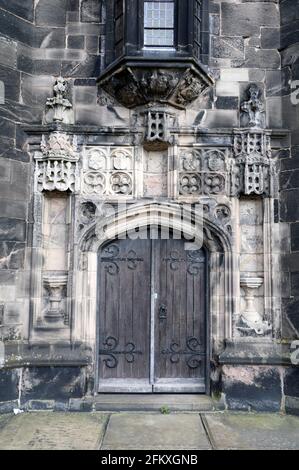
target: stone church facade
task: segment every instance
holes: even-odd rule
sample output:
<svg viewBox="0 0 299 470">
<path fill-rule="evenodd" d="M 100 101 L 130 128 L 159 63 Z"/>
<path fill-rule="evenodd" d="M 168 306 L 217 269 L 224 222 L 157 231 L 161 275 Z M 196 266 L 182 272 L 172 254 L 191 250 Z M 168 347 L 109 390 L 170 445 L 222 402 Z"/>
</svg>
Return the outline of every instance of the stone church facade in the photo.
<svg viewBox="0 0 299 470">
<path fill-rule="evenodd" d="M 299 327 L 299 216 L 297 200 L 299 193 L 299 98 L 296 93 L 299 76 L 299 0 L 175 0 L 171 1 L 103 0 L 0 0 L 0 80 L 1 84 L 0 229 L 0 410 L 6 412 L 14 408 L 91 410 L 104 393 L 198 393 L 212 396 L 216 406 L 232 409 L 298 412 L 299 406 L 299 377 L 296 351 Z"/>
</svg>

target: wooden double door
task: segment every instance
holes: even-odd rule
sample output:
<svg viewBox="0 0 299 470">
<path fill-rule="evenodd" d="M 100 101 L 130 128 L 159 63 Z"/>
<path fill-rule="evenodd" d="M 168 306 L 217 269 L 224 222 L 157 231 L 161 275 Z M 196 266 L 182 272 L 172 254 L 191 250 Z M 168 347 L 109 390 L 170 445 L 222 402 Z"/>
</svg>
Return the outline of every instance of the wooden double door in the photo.
<svg viewBox="0 0 299 470">
<path fill-rule="evenodd" d="M 206 255 L 204 250 L 194 249 L 194 245 L 182 239 L 132 240 L 128 238 L 115 241 L 103 247 L 99 253 L 99 291 L 98 295 L 99 327 L 98 372 L 100 393 L 150 393 L 206 393 L 207 338 L 206 315 Z"/>
</svg>

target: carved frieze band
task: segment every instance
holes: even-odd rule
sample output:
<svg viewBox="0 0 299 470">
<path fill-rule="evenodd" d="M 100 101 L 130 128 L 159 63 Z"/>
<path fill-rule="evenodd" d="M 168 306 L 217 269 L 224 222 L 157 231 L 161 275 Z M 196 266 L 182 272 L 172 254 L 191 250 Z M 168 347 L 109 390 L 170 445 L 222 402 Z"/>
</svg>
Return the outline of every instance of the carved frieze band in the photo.
<svg viewBox="0 0 299 470">
<path fill-rule="evenodd" d="M 178 156 L 178 174 L 177 179 L 178 195 L 182 197 L 213 195 L 224 195 L 236 197 L 242 194 L 274 197 L 278 190 L 278 173 L 276 163 L 271 151 L 270 131 L 255 129 L 237 130 L 233 136 L 233 146 L 224 148 L 207 147 L 203 148 L 179 147 Z M 134 195 L 135 179 L 134 170 L 135 166 L 134 147 L 99 146 L 87 147 L 83 151 L 81 159 L 77 145 L 77 138 L 62 132 L 52 132 L 48 137 L 43 136 L 39 151 L 35 152 L 35 191 L 63 191 L 80 192 L 84 195 L 106 197 L 126 197 Z"/>
</svg>

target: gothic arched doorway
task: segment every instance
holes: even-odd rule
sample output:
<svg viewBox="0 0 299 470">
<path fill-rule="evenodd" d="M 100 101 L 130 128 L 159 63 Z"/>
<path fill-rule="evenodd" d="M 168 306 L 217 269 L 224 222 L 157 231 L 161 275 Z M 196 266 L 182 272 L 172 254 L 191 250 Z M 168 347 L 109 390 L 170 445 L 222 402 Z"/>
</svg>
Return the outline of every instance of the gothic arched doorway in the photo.
<svg viewBox="0 0 299 470">
<path fill-rule="evenodd" d="M 101 247 L 98 254 L 98 303 L 99 319 L 98 362 L 99 392 L 150 392 L 205 393 L 207 385 L 207 364 L 208 360 L 207 329 L 207 257 L 204 249 L 196 249 L 192 243 L 174 237 L 169 239 L 134 239 L 129 238 L 115 240 Z"/>
</svg>

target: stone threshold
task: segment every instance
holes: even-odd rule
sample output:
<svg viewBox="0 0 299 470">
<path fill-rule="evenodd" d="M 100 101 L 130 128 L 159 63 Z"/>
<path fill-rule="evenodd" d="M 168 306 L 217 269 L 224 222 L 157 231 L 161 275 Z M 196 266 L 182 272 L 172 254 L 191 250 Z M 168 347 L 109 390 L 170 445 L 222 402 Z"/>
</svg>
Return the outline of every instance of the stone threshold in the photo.
<svg viewBox="0 0 299 470">
<path fill-rule="evenodd" d="M 219 402 L 214 401 L 210 396 L 195 394 L 100 394 L 94 397 L 85 399 L 85 403 L 92 404 L 95 411 L 109 411 L 113 412 L 126 411 L 164 411 L 165 413 L 179 411 L 191 412 L 212 411 L 223 409 L 224 405 Z"/>
<path fill-rule="evenodd" d="M 21 400 L 20 404 L 18 400 L 4 402 L 0 402 L 0 414 L 12 413 L 14 409 L 20 409 L 24 411 L 44 411 L 67 412 L 94 412 L 99 411 L 108 413 L 119 412 L 154 412 L 167 414 L 173 412 L 203 412 L 220 411 L 225 409 L 224 401 L 213 400 L 210 396 L 197 394 L 101 394 L 82 398 L 58 399 L 37 399 Z"/>
</svg>

